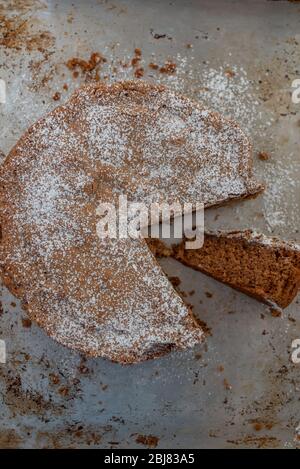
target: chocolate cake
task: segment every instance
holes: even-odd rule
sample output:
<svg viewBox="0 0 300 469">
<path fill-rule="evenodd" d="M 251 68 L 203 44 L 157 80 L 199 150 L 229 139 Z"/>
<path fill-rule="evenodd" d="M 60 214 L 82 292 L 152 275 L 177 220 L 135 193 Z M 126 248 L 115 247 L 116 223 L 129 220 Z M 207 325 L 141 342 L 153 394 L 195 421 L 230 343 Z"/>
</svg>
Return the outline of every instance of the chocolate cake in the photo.
<svg viewBox="0 0 300 469">
<path fill-rule="evenodd" d="M 122 363 L 132 363 L 162 355 L 172 349 L 191 347 L 204 338 L 201 328 L 163 273 L 143 239 L 100 239 L 96 232 L 98 202 L 116 202 L 119 195 L 125 194 L 130 201 L 143 202 L 148 205 L 152 202 L 203 202 L 206 207 L 250 196 L 263 189 L 252 177 L 250 142 L 237 125 L 200 105 L 163 87 L 140 82 L 124 82 L 110 85 L 90 85 L 75 92 L 71 99 L 29 128 L 10 153 L 2 166 L 0 176 L 0 209 L 2 234 L 0 256 L 1 275 L 8 288 L 22 300 L 30 318 L 38 323 L 53 338 L 62 344 L 91 356 L 100 356 Z"/>
<path fill-rule="evenodd" d="M 283 308 L 287 307 L 295 297 L 300 287 L 300 246 L 290 242 L 285 242 L 275 238 L 270 238 L 248 230 L 228 232 L 206 233 L 203 248 L 196 250 L 185 250 L 185 240 L 179 246 L 175 246 L 173 250 L 164 250 L 162 246 L 154 244 L 153 250 L 159 255 L 171 255 L 186 265 L 202 272 L 236 289 L 272 306 Z"/>
</svg>

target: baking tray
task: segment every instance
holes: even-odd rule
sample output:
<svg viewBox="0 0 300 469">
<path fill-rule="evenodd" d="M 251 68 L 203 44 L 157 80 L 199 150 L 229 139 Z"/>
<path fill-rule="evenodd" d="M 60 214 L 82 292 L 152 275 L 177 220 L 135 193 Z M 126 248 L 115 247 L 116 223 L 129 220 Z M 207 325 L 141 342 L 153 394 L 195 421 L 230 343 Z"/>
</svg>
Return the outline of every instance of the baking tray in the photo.
<svg viewBox="0 0 300 469">
<path fill-rule="evenodd" d="M 144 79 L 167 84 L 174 89 L 201 100 L 211 107 L 238 120 L 253 142 L 255 173 L 268 184 L 265 193 L 257 198 L 206 211 L 206 228 L 251 228 L 299 241 L 300 105 L 291 102 L 292 80 L 300 76 L 300 5 L 295 2 L 279 1 L 170 1 L 142 0 L 82 1 L 0 1 L 0 77 L 7 83 L 7 103 L 0 105 L 0 149 L 5 155 L 28 126 L 68 97 L 72 90 L 89 79 L 116 80 L 135 77 L 131 64 L 135 48 L 141 48 Z M 181 278 L 180 289 L 194 308 L 194 312 L 212 331 L 205 344 L 194 349 L 137 365 L 124 367 L 101 359 L 86 359 L 49 339 L 43 331 L 28 321 L 17 300 L 3 286 L 1 296 L 0 339 L 7 341 L 7 363 L 0 365 L 0 447 L 23 448 L 95 447 L 106 448 L 141 448 L 147 446 L 162 448 L 294 448 L 300 446 L 299 414 L 300 366 L 291 362 L 291 345 L 293 340 L 300 337 L 299 298 L 279 317 L 273 317 L 267 307 L 169 259 L 164 259 L 161 264 L 167 274 Z M 65 64 L 72 56 L 88 60 L 92 52 L 100 52 L 107 60 L 98 71 L 73 73 Z M 177 64 L 176 72 L 170 74 L 148 67 L 149 62 L 162 67 L 168 61 Z M 266 152 L 271 158 L 261 161 L 258 152 Z"/>
</svg>

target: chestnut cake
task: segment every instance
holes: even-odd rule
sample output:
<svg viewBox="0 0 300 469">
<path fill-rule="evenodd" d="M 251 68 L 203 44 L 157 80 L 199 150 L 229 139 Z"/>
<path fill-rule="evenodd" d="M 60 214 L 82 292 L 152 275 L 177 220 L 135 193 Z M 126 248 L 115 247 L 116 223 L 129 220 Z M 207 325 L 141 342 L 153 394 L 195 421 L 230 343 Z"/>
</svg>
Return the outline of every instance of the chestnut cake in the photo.
<svg viewBox="0 0 300 469">
<path fill-rule="evenodd" d="M 178 245 L 171 248 L 166 247 L 160 240 L 150 240 L 151 250 L 159 257 L 167 257 L 171 256 L 188 266 L 206 274 L 273 307 L 286 308 L 293 300 L 300 289 L 300 246 L 291 242 L 287 242 L 256 233 L 251 230 L 243 231 L 221 232 L 206 232 L 203 247 L 197 250 L 185 250 L 185 239 Z"/>
<path fill-rule="evenodd" d="M 76 91 L 68 102 L 38 121 L 25 133 L 6 158 L 0 173 L 0 210 L 2 234 L 0 256 L 1 275 L 5 284 L 23 303 L 30 318 L 35 321 L 53 338 L 62 344 L 91 356 L 100 356 L 122 363 L 132 363 L 160 356 L 172 349 L 191 347 L 203 339 L 203 330 L 166 277 L 143 239 L 100 239 L 96 232 L 98 202 L 117 202 L 118 195 L 127 195 L 129 201 L 149 203 L 203 202 L 206 207 L 254 195 L 263 189 L 253 178 L 251 150 L 248 140 L 237 124 L 168 89 L 139 81 L 90 85 Z"/>
</svg>

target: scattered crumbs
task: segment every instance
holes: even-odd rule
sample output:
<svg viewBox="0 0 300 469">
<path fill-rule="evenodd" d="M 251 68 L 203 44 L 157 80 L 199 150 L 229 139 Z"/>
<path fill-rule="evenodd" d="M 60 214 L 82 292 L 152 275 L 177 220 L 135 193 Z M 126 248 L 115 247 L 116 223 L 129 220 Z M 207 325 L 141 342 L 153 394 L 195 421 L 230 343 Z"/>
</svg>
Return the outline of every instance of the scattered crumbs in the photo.
<svg viewBox="0 0 300 469">
<path fill-rule="evenodd" d="M 252 424 L 254 430 L 258 432 L 264 429 L 269 430 L 270 430 L 274 427 L 275 423 L 272 421 L 263 421 L 259 419 L 253 419 L 249 420 L 249 423 Z"/>
<path fill-rule="evenodd" d="M 152 36 L 156 39 L 166 38 L 164 37 L 166 37 L 166 34 L 160 34 L 156 33 Z"/>
<path fill-rule="evenodd" d="M 138 66 L 141 60 L 142 54 L 141 49 L 137 48 L 134 51 L 135 56 L 132 58 L 131 63 L 132 67 L 134 67 Z M 142 74 L 141 76 L 143 76 Z"/>
<path fill-rule="evenodd" d="M 134 73 L 134 76 L 137 78 L 142 78 L 144 75 L 144 70 L 141 66 L 141 68 L 136 69 Z"/>
<path fill-rule="evenodd" d="M 232 387 L 226 378 L 224 378 L 223 383 L 225 389 L 227 390 L 231 390 L 232 388 Z"/>
<path fill-rule="evenodd" d="M 170 75 L 175 73 L 176 71 L 177 65 L 175 63 L 168 61 L 163 66 L 159 68 L 160 73 L 166 74 L 170 74 Z"/>
<path fill-rule="evenodd" d="M 254 423 L 253 426 L 254 430 L 258 432 L 262 430 L 263 428 L 263 427 L 262 423 L 258 422 Z"/>
<path fill-rule="evenodd" d="M 141 58 L 136 56 L 132 58 L 131 63 L 132 67 L 136 67 L 139 63 L 141 60 Z"/>
<path fill-rule="evenodd" d="M 23 51 L 24 49 L 28 52 L 37 51 L 47 55 L 49 51 L 55 44 L 55 37 L 48 31 L 41 31 L 40 29 L 34 28 L 32 22 L 22 14 L 8 16 L 0 15 L 1 28 L 0 45 L 8 49 L 12 49 L 18 51 Z"/>
<path fill-rule="evenodd" d="M 158 39 L 169 38 L 167 39 L 172 40 L 172 37 L 171 36 L 167 36 L 167 34 L 163 33 L 155 33 L 153 29 L 151 27 L 150 32 L 151 34 L 154 39 Z"/>
<path fill-rule="evenodd" d="M 56 92 L 52 97 L 53 100 L 56 101 L 60 100 L 61 98 L 61 94 L 60 92 Z"/>
<path fill-rule="evenodd" d="M 25 328 L 30 328 L 32 325 L 32 323 L 30 319 L 28 318 L 22 318 L 22 326 Z"/>
<path fill-rule="evenodd" d="M 100 80 L 99 72 L 102 65 L 107 62 L 107 59 L 98 52 L 92 52 L 90 56 L 89 60 L 86 60 L 76 57 L 69 59 L 65 64 L 69 70 L 73 71 L 73 77 L 76 78 L 79 76 L 79 69 L 82 74 L 86 76 L 86 79 L 92 79 L 96 81 Z"/>
<path fill-rule="evenodd" d="M 154 448 L 157 447 L 158 441 L 159 443 L 159 438 L 155 436 L 151 435 L 137 435 L 136 438 L 136 442 L 143 445 Z"/>
<path fill-rule="evenodd" d="M 2 316 L 4 312 L 2 303 L 0 301 L 0 318 Z"/>
<path fill-rule="evenodd" d="M 50 373 L 49 376 L 49 381 L 54 385 L 56 385 L 60 383 L 60 377 L 57 375 L 53 373 Z"/>
<path fill-rule="evenodd" d="M 186 46 L 187 49 L 192 49 L 193 47 L 194 46 L 190 43 L 186 44 Z"/>
<path fill-rule="evenodd" d="M 63 89 L 66 91 L 68 91 L 68 87 L 69 88 L 67 83 L 66 82 L 63 86 Z"/>
<path fill-rule="evenodd" d="M 270 159 L 270 154 L 266 152 L 262 151 L 260 151 L 257 156 L 258 156 L 259 159 L 263 161 L 266 161 Z"/>
<path fill-rule="evenodd" d="M 101 388 L 103 391 L 107 390 L 108 386 L 107 384 L 102 384 L 101 382 Z"/>
<path fill-rule="evenodd" d="M 180 285 L 181 283 L 181 281 L 179 277 L 175 276 L 170 276 L 172 277 L 168 277 L 170 282 L 171 282 L 174 287 L 176 287 Z"/>
<path fill-rule="evenodd" d="M 281 311 L 277 309 L 271 308 L 270 309 L 270 310 L 272 317 L 281 317 L 282 315 Z"/>
<path fill-rule="evenodd" d="M 190 291 L 189 290 L 189 295 L 192 296 L 195 294 L 195 290 L 194 289 Z"/>
<path fill-rule="evenodd" d="M 235 76 L 235 72 L 231 69 L 227 68 L 226 70 L 225 68 L 225 76 L 227 76 L 229 78 L 233 78 Z"/>
<path fill-rule="evenodd" d="M 296 323 L 296 319 L 289 315 L 288 316 L 288 320 L 293 323 Z"/>
<path fill-rule="evenodd" d="M 219 365 L 217 369 L 219 373 L 220 372 L 223 372 L 224 370 L 224 366 L 223 365 Z"/>
<path fill-rule="evenodd" d="M 207 291 L 206 290 L 205 294 L 207 298 L 212 298 L 213 296 L 213 294 Z"/>
<path fill-rule="evenodd" d="M 200 353 L 196 353 L 194 356 L 195 359 L 198 360 L 202 359 L 202 354 Z"/>
<path fill-rule="evenodd" d="M 65 386 L 61 387 L 58 390 L 59 394 L 64 397 L 68 396 L 69 394 L 69 388 Z"/>
<path fill-rule="evenodd" d="M 148 65 L 149 68 L 153 70 L 158 70 L 159 67 L 158 64 L 152 62 L 151 61 Z"/>
<path fill-rule="evenodd" d="M 271 437 L 263 436 L 261 437 L 247 436 L 240 439 L 234 440 L 227 440 L 228 443 L 238 446 L 245 446 L 245 445 L 256 448 L 260 449 L 261 448 L 276 448 L 280 446 L 281 446 L 281 442 L 275 437 Z"/>
<path fill-rule="evenodd" d="M 90 371 L 88 367 L 83 363 L 81 363 L 78 367 L 78 372 L 79 370 L 80 374 L 86 375 L 89 374 Z"/>
<path fill-rule="evenodd" d="M 211 327 L 208 326 L 207 323 L 202 320 L 198 319 L 197 320 L 197 321 L 201 328 L 205 334 L 206 335 L 212 336 L 212 331 Z"/>
<path fill-rule="evenodd" d="M 17 307 L 16 306 L 16 303 L 14 302 L 12 302 L 10 303 L 13 308 Z"/>
</svg>

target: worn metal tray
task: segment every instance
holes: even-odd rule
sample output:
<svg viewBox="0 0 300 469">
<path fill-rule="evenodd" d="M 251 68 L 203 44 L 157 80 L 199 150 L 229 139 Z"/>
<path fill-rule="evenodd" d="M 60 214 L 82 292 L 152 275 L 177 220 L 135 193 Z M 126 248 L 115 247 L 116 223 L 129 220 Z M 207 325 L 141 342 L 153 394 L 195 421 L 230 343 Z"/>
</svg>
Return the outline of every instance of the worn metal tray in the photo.
<svg viewBox="0 0 300 469">
<path fill-rule="evenodd" d="M 255 172 L 267 185 L 267 191 L 258 198 L 207 211 L 205 221 L 208 228 L 251 228 L 299 241 L 300 105 L 291 101 L 292 81 L 300 75 L 300 5 L 295 2 L 251 1 L 206 1 L 112 0 L 102 1 L 0 0 L 0 79 L 6 80 L 7 104 L 0 104 L 0 150 L 6 154 L 30 123 L 64 100 L 80 84 L 90 79 L 116 80 L 133 77 L 136 69 L 131 66 L 135 48 L 141 48 L 142 60 L 139 64 L 145 79 L 167 84 L 171 87 L 203 101 L 213 108 L 237 119 L 253 141 Z M 160 448 L 300 447 L 299 422 L 300 365 L 291 362 L 291 345 L 293 340 L 300 337 L 299 304 L 297 300 L 279 317 L 273 317 L 267 307 L 167 258 L 161 263 L 167 273 L 182 280 L 180 287 L 194 307 L 195 313 L 212 329 L 205 345 L 184 353 L 173 353 L 161 359 L 126 368 L 100 359 L 86 360 L 54 342 L 40 329 L 28 321 L 17 300 L 2 287 L 0 322 L 0 339 L 7 341 L 7 363 L 0 366 L 0 447 L 72 447 L 131 448 L 155 445 Z M 107 60 L 98 71 L 80 71 L 77 77 L 65 64 L 72 56 L 88 60 L 92 52 L 100 52 Z M 149 67 L 149 62 L 163 67 L 168 60 L 177 65 L 175 73 L 169 73 Z M 271 158 L 262 161 L 257 154 L 265 151 Z"/>
</svg>

